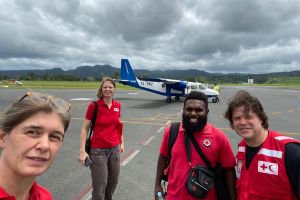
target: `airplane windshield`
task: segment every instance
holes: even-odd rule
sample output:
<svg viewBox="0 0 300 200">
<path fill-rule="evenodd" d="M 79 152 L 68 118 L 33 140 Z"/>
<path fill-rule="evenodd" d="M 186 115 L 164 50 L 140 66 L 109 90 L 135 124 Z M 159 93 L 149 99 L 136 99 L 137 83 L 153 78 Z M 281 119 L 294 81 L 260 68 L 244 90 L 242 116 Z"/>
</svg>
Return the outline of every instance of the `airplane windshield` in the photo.
<svg viewBox="0 0 300 200">
<path fill-rule="evenodd" d="M 199 84 L 199 89 L 203 90 L 207 89 L 206 86 L 201 84 L 200 86 Z"/>
</svg>

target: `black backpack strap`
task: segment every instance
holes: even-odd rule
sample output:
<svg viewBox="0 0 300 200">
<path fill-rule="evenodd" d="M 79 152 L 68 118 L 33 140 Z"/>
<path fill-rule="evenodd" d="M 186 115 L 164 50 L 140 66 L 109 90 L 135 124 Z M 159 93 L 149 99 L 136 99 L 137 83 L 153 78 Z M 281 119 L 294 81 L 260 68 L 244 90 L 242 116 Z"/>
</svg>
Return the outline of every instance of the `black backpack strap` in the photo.
<svg viewBox="0 0 300 200">
<path fill-rule="evenodd" d="M 170 127 L 169 139 L 168 146 L 168 162 L 170 162 L 172 155 L 171 156 L 172 149 L 174 145 L 178 135 L 180 124 L 180 122 L 174 122 L 176 123 L 172 123 Z"/>
<path fill-rule="evenodd" d="M 89 132 L 88 137 L 90 140 L 93 131 L 97 115 L 98 108 L 98 104 L 97 101 L 93 101 L 94 105 L 95 109 L 94 107 L 93 117 L 91 121 Z"/>
<path fill-rule="evenodd" d="M 213 172 L 215 171 L 214 169 L 207 158 L 206 157 L 202 151 L 201 148 L 197 142 L 193 134 L 190 135 L 191 141 L 193 144 L 196 150 L 206 165 L 209 170 Z"/>
</svg>

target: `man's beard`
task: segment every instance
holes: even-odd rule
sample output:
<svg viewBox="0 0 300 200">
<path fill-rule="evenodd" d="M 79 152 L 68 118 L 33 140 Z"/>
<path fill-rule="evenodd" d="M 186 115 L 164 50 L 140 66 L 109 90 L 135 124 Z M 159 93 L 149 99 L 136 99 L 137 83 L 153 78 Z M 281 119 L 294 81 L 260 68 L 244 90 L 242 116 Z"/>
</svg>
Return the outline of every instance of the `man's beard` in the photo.
<svg viewBox="0 0 300 200">
<path fill-rule="evenodd" d="M 190 117 L 186 116 L 183 113 L 182 118 L 183 127 L 188 134 L 193 134 L 195 132 L 203 130 L 203 129 L 206 125 L 207 123 L 207 119 L 206 115 L 205 117 L 198 118 L 198 122 L 199 123 L 195 124 L 190 123 Z"/>
</svg>

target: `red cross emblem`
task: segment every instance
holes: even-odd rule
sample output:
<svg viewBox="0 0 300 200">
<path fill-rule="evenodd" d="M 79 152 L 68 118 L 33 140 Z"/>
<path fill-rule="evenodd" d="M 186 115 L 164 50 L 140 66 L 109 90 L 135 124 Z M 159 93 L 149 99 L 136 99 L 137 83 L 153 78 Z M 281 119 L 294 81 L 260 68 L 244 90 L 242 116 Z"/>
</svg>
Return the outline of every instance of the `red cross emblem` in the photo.
<svg viewBox="0 0 300 200">
<path fill-rule="evenodd" d="M 203 140 L 203 144 L 206 148 L 207 147 L 211 146 L 212 143 L 210 139 L 205 139 Z"/>
<path fill-rule="evenodd" d="M 263 169 L 261 170 L 264 170 L 268 167 L 264 164 L 261 166 L 259 166 Z"/>
</svg>

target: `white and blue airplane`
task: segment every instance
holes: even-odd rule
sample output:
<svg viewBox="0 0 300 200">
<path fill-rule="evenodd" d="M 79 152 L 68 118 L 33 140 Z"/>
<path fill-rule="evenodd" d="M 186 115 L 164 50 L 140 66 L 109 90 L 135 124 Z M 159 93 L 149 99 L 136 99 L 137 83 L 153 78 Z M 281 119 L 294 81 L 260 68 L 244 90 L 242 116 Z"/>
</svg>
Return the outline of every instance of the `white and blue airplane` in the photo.
<svg viewBox="0 0 300 200">
<path fill-rule="evenodd" d="M 197 82 L 191 82 L 183 80 L 179 80 L 160 78 L 144 78 L 138 79 L 135 75 L 130 64 L 128 59 L 121 59 L 121 76 L 119 82 L 124 85 L 127 85 L 144 90 L 161 95 L 166 96 L 166 102 L 171 102 L 172 100 L 171 96 L 175 96 L 175 100 L 179 100 L 181 96 L 184 97 L 192 91 L 200 91 L 207 95 L 208 98 L 212 100 L 213 103 L 216 103 L 218 98 L 219 92 L 209 88 L 205 85 L 201 83 Z"/>
</svg>

